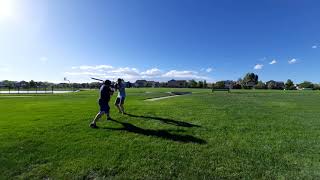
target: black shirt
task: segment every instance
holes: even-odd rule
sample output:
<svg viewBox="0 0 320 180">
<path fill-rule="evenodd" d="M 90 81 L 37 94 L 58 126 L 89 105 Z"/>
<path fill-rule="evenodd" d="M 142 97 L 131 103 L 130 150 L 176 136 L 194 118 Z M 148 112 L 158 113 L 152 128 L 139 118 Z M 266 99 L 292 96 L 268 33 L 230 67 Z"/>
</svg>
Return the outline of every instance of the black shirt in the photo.
<svg viewBox="0 0 320 180">
<path fill-rule="evenodd" d="M 99 100 L 104 102 L 108 102 L 110 101 L 111 91 L 110 87 L 105 85 L 102 85 L 100 89 L 100 96 Z"/>
</svg>

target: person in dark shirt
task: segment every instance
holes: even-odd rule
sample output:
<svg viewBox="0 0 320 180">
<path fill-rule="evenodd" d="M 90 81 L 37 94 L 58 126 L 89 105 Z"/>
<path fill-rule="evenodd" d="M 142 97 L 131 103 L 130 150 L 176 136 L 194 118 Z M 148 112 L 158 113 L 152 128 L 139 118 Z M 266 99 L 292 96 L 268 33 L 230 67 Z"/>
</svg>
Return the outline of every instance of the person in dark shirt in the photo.
<svg viewBox="0 0 320 180">
<path fill-rule="evenodd" d="M 111 81 L 108 80 L 107 79 L 101 87 L 100 90 L 100 97 L 98 101 L 99 107 L 100 105 L 100 110 L 97 115 L 96 115 L 94 119 L 90 124 L 89 126 L 92 128 L 97 128 L 96 122 L 102 117 L 102 115 L 106 114 L 107 118 L 107 120 L 112 120 L 109 113 L 110 109 L 109 104 L 110 99 L 113 93 L 113 91 L 111 88 Z"/>
</svg>

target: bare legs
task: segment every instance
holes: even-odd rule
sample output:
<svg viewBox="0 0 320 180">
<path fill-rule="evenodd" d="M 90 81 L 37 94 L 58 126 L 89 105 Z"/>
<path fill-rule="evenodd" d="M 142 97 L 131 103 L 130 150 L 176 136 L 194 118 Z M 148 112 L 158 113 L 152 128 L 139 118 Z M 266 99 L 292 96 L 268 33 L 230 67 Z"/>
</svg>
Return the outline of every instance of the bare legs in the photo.
<svg viewBox="0 0 320 180">
<path fill-rule="evenodd" d="M 123 97 L 117 97 L 116 102 L 115 100 L 115 105 L 117 108 L 119 112 L 120 113 L 124 114 L 125 113 L 124 110 L 124 105 L 123 107 L 125 98 Z"/>
<path fill-rule="evenodd" d="M 115 105 L 117 108 L 120 114 L 122 112 L 119 104 L 115 104 Z"/>
<path fill-rule="evenodd" d="M 119 105 L 121 104 L 115 104 L 115 105 L 119 111 L 119 113 L 123 113 L 124 115 L 124 109 L 123 104 Z"/>
<path fill-rule="evenodd" d="M 90 127 L 94 128 L 98 127 L 96 125 L 96 123 L 104 114 L 106 114 L 108 120 L 112 119 L 111 118 L 109 114 L 110 113 L 105 113 L 104 111 L 100 111 L 95 117 L 93 121 L 91 122 Z"/>
<path fill-rule="evenodd" d="M 92 124 L 96 124 L 96 123 L 102 116 L 103 115 L 106 113 L 102 111 L 103 112 L 99 112 L 95 117 L 92 123 Z"/>
<path fill-rule="evenodd" d="M 120 106 L 122 114 L 125 114 L 125 112 L 123 104 L 120 105 Z"/>
</svg>

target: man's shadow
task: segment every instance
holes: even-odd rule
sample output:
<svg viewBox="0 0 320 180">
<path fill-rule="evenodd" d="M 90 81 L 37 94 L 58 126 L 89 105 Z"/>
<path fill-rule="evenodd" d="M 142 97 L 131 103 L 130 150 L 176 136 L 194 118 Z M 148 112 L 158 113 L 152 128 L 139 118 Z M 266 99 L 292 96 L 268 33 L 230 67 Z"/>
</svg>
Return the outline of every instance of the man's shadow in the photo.
<svg viewBox="0 0 320 180">
<path fill-rule="evenodd" d="M 152 136 L 161 138 L 174 141 L 186 143 L 191 143 L 204 144 L 208 143 L 204 140 L 190 135 L 183 135 L 170 133 L 168 130 L 158 130 L 144 129 L 133 125 L 129 123 L 126 123 L 115 120 L 112 120 L 112 121 L 120 124 L 124 127 L 120 128 L 116 128 L 104 127 L 103 129 L 113 130 L 120 131 L 125 131 L 143 135 L 148 136 Z"/>
<path fill-rule="evenodd" d="M 167 124 L 170 124 L 183 127 L 201 127 L 201 126 L 181 121 L 179 121 L 171 119 L 166 118 L 156 117 L 147 116 L 137 115 L 126 113 L 126 115 L 128 115 L 130 117 L 142 118 L 147 119 L 160 121 Z"/>
</svg>

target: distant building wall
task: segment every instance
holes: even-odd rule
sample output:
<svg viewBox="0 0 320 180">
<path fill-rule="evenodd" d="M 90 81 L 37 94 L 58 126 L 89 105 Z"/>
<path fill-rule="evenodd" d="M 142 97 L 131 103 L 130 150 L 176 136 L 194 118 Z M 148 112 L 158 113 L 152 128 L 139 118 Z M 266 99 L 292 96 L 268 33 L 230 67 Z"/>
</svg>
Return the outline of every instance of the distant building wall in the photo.
<svg viewBox="0 0 320 180">
<path fill-rule="evenodd" d="M 172 80 L 168 81 L 168 87 L 178 88 L 182 88 L 187 87 L 187 81 L 185 80 Z"/>
</svg>

